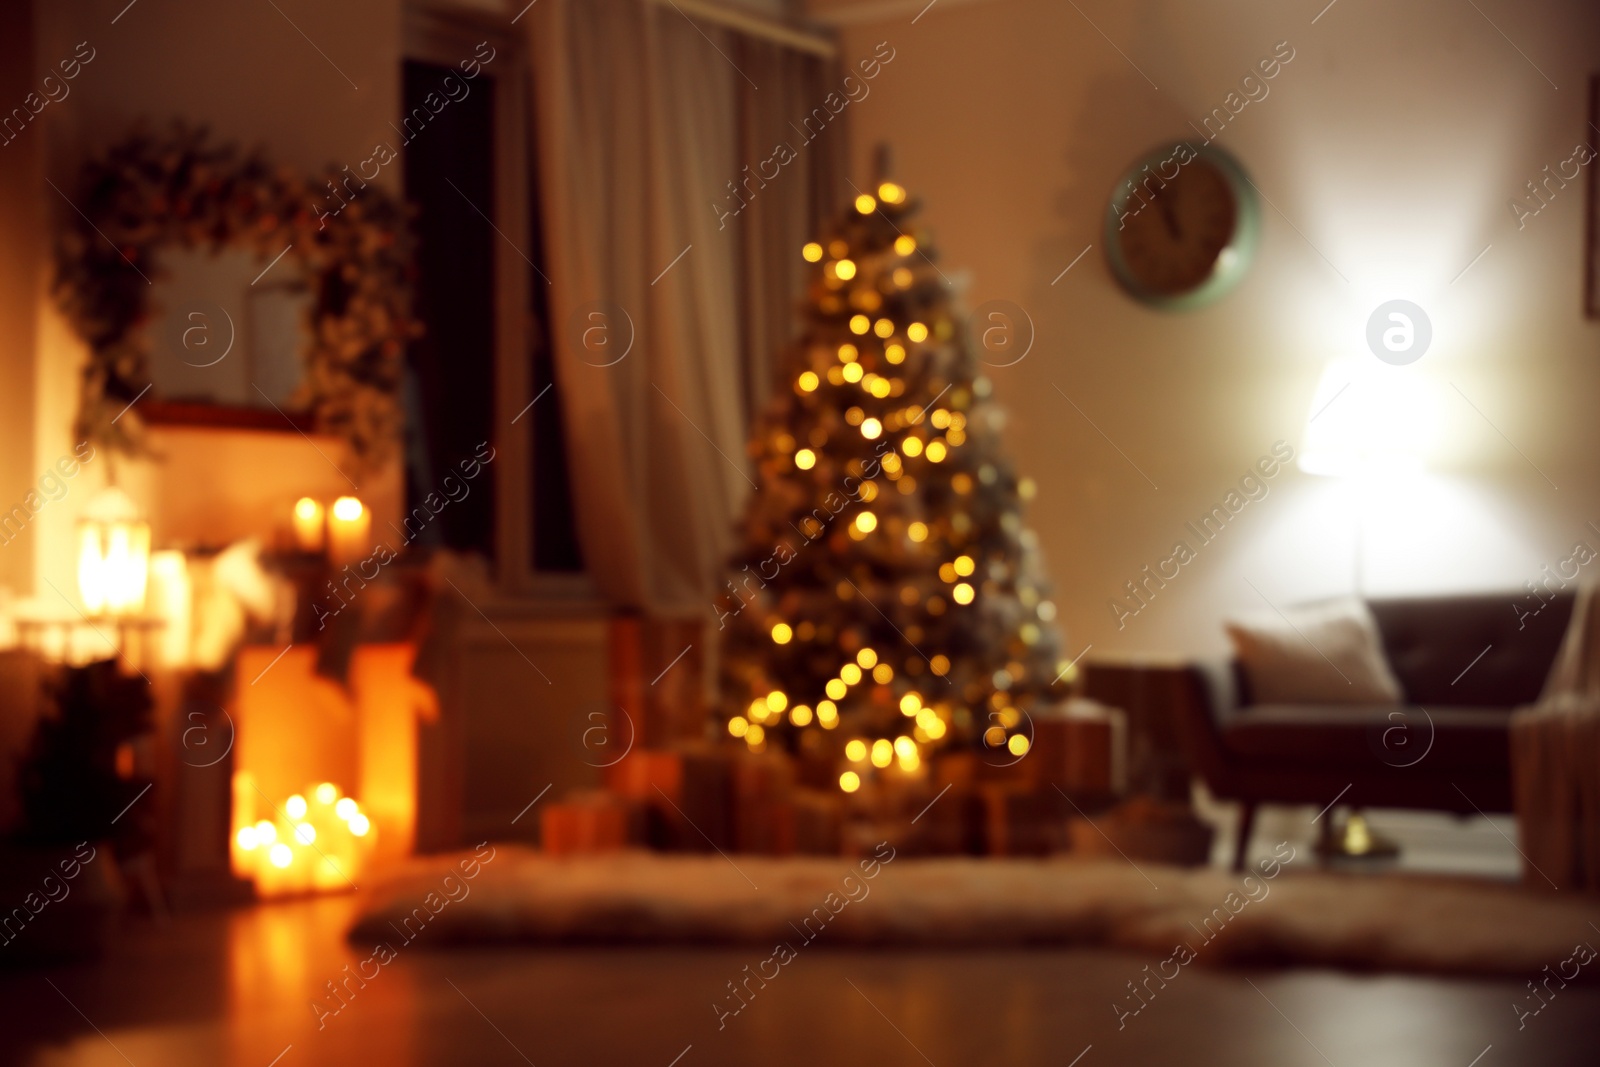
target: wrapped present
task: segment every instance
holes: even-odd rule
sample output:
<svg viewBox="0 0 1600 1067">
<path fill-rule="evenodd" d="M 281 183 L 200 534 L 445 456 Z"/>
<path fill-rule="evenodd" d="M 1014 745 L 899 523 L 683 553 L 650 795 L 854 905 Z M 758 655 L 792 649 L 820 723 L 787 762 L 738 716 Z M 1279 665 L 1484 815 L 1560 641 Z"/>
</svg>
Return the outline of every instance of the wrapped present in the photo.
<svg viewBox="0 0 1600 1067">
<path fill-rule="evenodd" d="M 637 807 L 612 794 L 587 790 L 546 806 L 540 812 L 541 844 L 545 851 L 555 855 L 582 854 L 619 850 L 636 841 Z"/>
<path fill-rule="evenodd" d="M 727 747 L 706 742 L 683 742 L 669 749 L 638 749 L 606 770 L 606 786 L 616 795 L 641 805 L 645 813 L 644 841 L 652 847 L 675 851 L 705 851 L 734 848 L 733 801 L 731 770 L 733 755 Z"/>
<path fill-rule="evenodd" d="M 845 807 L 844 798 L 835 790 L 812 790 L 800 789 L 794 791 L 789 802 L 795 853 L 806 855 L 840 855 L 842 848 L 842 834 Z"/>
<path fill-rule="evenodd" d="M 752 753 L 747 751 L 735 754 L 730 764 L 733 805 L 732 812 L 735 847 L 740 851 L 772 855 L 787 855 L 795 852 L 796 842 L 792 796 L 795 786 L 796 769 L 792 760 L 782 752 Z"/>
<path fill-rule="evenodd" d="M 705 623 L 698 619 L 661 619 L 618 615 L 609 624 L 609 694 L 612 704 L 625 712 L 632 721 L 639 745 L 664 748 L 678 741 L 703 737 L 706 718 L 704 679 Z"/>
<path fill-rule="evenodd" d="M 1032 714 L 1033 740 L 1030 750 L 1018 764 L 1031 784 L 1044 789 L 1056 785 L 1075 798 L 1086 798 L 1092 801 L 1121 795 L 1126 789 L 1126 719 L 1122 711 L 1079 698 Z"/>
<path fill-rule="evenodd" d="M 1072 810 L 1070 802 L 1053 788 L 1036 789 L 1010 784 L 988 784 L 979 789 L 983 811 L 986 852 L 998 856 L 1043 855 L 1066 850 L 1069 846 L 1068 815 Z"/>
</svg>

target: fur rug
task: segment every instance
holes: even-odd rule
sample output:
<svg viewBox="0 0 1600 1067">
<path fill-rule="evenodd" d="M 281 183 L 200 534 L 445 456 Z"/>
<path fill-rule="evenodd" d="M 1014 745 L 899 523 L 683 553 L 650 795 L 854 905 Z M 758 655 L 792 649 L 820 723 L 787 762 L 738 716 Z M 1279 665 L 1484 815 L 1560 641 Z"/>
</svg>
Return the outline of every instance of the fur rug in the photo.
<svg viewBox="0 0 1600 1067">
<path fill-rule="evenodd" d="M 465 854 L 414 859 L 368 890 L 349 938 L 357 944 L 448 946 L 466 943 L 714 943 L 926 946 L 930 947 L 1105 946 L 1170 956 L 1181 947 L 1206 964 L 1286 964 L 1469 975 L 1533 977 L 1573 955 L 1575 944 L 1599 942 L 1596 899 L 1461 879 L 1395 875 L 1350 875 L 1311 869 L 1311 857 L 1287 848 L 1248 874 L 1128 864 L 1120 859 L 896 859 L 888 845 L 864 859 L 627 853 L 559 858 L 504 844 Z"/>
</svg>

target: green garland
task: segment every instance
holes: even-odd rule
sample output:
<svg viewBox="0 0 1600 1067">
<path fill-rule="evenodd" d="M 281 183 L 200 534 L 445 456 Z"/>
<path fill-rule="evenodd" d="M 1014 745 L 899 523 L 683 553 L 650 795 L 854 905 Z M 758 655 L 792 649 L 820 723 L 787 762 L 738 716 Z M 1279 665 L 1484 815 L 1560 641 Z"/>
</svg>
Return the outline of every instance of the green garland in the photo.
<svg viewBox="0 0 1600 1067">
<path fill-rule="evenodd" d="M 344 437 L 359 467 L 370 470 L 391 457 L 400 439 L 403 416 L 399 400 L 406 341 L 422 332 L 408 310 L 412 274 L 404 206 L 375 186 L 366 186 L 336 215 L 319 216 L 315 208 L 330 201 L 329 185 L 268 164 L 259 153 L 211 143 L 207 131 L 179 125 L 164 139 L 141 130 L 86 164 L 57 236 L 55 294 L 66 317 L 91 350 L 82 377 L 76 435 L 130 455 L 149 455 L 136 406 L 118 417 L 149 383 L 150 343 L 145 331 L 159 251 L 170 246 L 204 250 L 244 249 L 268 261 L 288 248 L 285 263 L 297 261 L 311 292 L 304 374 L 295 405 L 313 414 L 319 431 Z M 329 169 L 328 179 L 342 183 L 349 175 Z"/>
</svg>

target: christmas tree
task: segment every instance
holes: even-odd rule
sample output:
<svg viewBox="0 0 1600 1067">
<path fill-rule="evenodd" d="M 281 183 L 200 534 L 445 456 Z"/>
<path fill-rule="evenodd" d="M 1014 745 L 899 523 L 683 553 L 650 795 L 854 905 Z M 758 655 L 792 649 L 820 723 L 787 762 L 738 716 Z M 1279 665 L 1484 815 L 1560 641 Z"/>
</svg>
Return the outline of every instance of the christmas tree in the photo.
<svg viewBox="0 0 1600 1067">
<path fill-rule="evenodd" d="M 724 643 L 722 683 L 726 729 L 757 752 L 776 744 L 831 769 L 844 792 L 855 792 L 871 779 L 918 774 L 928 755 L 940 748 L 966 745 L 1010 761 L 1025 755 L 1031 740 L 1030 709 L 1065 696 L 1069 681 L 1034 535 L 1021 524 L 1020 506 L 1034 491 L 1030 480 L 1018 477 L 998 446 L 1003 417 L 951 291 L 903 188 L 885 180 L 874 195 L 860 194 L 822 241 L 805 244 L 801 255 L 816 266 L 807 296 L 804 327 L 784 369 L 784 384 L 759 418 L 749 447 L 761 486 L 751 497 L 719 614 Z"/>
</svg>

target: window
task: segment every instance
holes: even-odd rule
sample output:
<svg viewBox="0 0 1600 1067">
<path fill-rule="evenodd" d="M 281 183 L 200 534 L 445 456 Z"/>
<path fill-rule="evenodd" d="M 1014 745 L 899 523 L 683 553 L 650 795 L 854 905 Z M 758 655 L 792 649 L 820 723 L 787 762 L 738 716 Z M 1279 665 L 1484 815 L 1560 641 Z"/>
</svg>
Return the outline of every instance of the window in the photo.
<svg viewBox="0 0 1600 1067">
<path fill-rule="evenodd" d="M 416 542 L 482 554 L 493 562 L 501 587 L 509 593 L 561 598 L 590 595 L 577 536 L 548 315 L 548 282 L 543 273 L 527 64 L 520 36 L 485 23 L 416 12 L 410 20 L 402 80 L 403 113 L 397 128 L 417 244 L 416 309 L 428 332 L 408 348 L 406 493 L 412 508 L 487 440 L 495 449 L 490 478 L 480 478 L 463 499 L 443 508 Z"/>
</svg>

